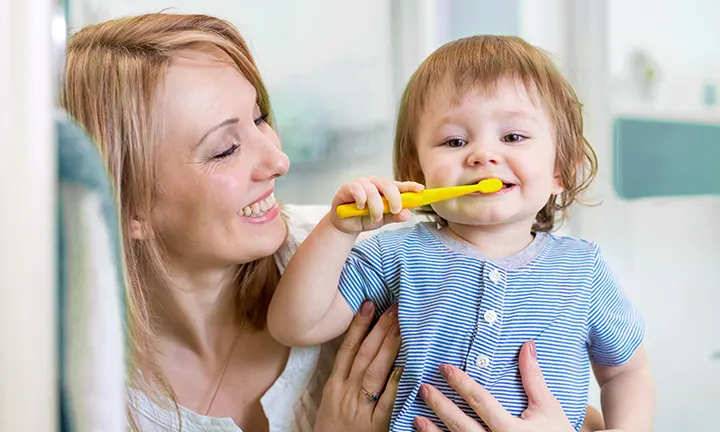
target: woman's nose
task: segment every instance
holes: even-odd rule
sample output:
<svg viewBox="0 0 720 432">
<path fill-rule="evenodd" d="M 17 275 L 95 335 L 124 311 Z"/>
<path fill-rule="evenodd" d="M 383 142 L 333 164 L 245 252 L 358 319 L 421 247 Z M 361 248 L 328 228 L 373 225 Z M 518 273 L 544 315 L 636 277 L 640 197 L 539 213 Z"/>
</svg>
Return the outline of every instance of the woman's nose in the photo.
<svg viewBox="0 0 720 432">
<path fill-rule="evenodd" d="M 277 144 L 265 139 L 261 146 L 261 150 L 253 177 L 255 181 L 265 181 L 279 177 L 287 173 L 290 163 L 288 156 L 281 150 Z"/>
</svg>

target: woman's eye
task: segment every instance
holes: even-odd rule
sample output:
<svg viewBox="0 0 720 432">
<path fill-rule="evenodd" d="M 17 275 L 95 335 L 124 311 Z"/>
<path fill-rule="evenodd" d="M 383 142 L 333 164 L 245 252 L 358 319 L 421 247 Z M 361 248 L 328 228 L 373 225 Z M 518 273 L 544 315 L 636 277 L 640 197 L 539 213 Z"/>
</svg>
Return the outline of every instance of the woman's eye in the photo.
<svg viewBox="0 0 720 432">
<path fill-rule="evenodd" d="M 466 145 L 467 143 L 465 140 L 456 138 L 455 139 L 451 139 L 445 142 L 444 144 L 449 147 L 452 148 L 460 148 Z"/>
<path fill-rule="evenodd" d="M 239 144 L 235 143 L 233 143 L 231 147 L 219 154 L 216 155 L 211 158 L 217 160 L 226 158 L 232 156 L 237 150 L 240 146 Z"/>
<path fill-rule="evenodd" d="M 262 115 L 255 119 L 254 121 L 255 125 L 259 127 L 262 124 L 267 122 L 268 114 L 262 114 Z"/>
<path fill-rule="evenodd" d="M 508 134 L 503 137 L 502 141 L 505 142 L 512 143 L 516 143 L 521 141 L 525 139 L 525 137 L 521 135 L 517 134 Z"/>
</svg>

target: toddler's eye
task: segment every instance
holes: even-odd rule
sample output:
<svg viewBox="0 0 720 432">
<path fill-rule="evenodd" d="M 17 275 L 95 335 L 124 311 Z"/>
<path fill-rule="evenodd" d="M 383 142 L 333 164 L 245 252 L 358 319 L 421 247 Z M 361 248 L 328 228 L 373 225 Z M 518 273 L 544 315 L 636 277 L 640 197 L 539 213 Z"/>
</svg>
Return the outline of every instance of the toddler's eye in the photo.
<svg viewBox="0 0 720 432">
<path fill-rule="evenodd" d="M 525 137 L 521 135 L 517 134 L 508 134 L 503 137 L 502 141 L 505 142 L 512 143 L 516 143 L 521 141 L 525 139 Z"/>
<path fill-rule="evenodd" d="M 464 147 L 467 143 L 465 140 L 457 138 L 453 138 L 445 142 L 444 145 L 445 145 L 451 148 L 459 148 Z"/>
</svg>

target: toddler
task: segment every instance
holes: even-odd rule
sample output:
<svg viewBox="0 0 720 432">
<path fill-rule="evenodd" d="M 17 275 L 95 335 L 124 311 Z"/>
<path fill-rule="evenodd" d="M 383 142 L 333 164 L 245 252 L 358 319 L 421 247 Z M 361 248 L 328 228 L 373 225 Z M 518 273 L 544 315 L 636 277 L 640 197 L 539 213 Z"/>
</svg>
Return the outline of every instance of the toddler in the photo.
<svg viewBox="0 0 720 432">
<path fill-rule="evenodd" d="M 372 300 L 379 314 L 397 302 L 402 345 L 396 364 L 404 368 L 393 413 L 391 430 L 412 430 L 415 416 L 423 416 L 442 424 L 417 394 L 421 383 L 433 384 L 469 415 L 478 417 L 441 377 L 438 366 L 447 363 L 462 369 L 493 394 L 512 415 L 520 415 L 528 403 L 518 371 L 518 351 L 524 342 L 533 338 L 545 379 L 574 428 L 579 429 L 585 416 L 591 368 L 601 387 L 606 427 L 643 432 L 651 429 L 654 394 L 648 362 L 643 348 L 644 324 L 619 287 L 596 243 L 549 233 L 596 174 L 596 156 L 583 136 L 582 108 L 574 92 L 545 53 L 515 37 L 477 36 L 450 42 L 430 55 L 412 76 L 403 95 L 397 122 L 394 156 L 396 182 L 381 178 L 363 178 L 340 187 L 331 209 L 293 256 L 272 300 L 267 324 L 274 338 L 289 345 L 317 345 L 343 334 L 364 299 Z M 504 188 L 493 194 L 473 194 L 437 203 L 420 210 L 434 221 L 382 233 L 356 244 L 359 233 L 409 219 L 410 211 L 401 209 L 400 192 L 479 183 L 484 178 L 500 178 Z M 370 216 L 341 219 L 334 213 L 338 205 L 349 202 L 369 208 Z M 362 389 L 370 404 L 384 389 Z M 381 195 L 390 202 L 391 213 L 383 215 Z"/>
</svg>

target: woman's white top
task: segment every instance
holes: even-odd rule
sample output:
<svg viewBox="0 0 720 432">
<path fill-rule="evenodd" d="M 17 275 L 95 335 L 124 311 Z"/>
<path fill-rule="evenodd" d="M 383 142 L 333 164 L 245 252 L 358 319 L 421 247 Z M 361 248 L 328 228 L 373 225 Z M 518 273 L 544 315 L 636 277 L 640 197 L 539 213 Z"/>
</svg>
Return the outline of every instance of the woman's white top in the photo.
<svg viewBox="0 0 720 432">
<path fill-rule="evenodd" d="M 260 401 L 268 420 L 270 432 L 311 432 L 313 427 L 325 383 L 332 369 L 339 342 L 337 340 L 320 346 L 292 348 L 285 368 L 277 380 L 262 397 Z M 274 254 L 279 270 L 283 272 L 293 253 L 327 211 L 327 206 L 306 206 L 284 205 L 284 211 L 287 218 L 289 234 L 286 243 Z M 157 405 L 145 394 L 136 390 L 131 390 L 135 417 L 141 432 L 179 431 L 179 423 L 177 413 Z M 216 418 L 201 415 L 181 406 L 182 430 L 190 432 L 243 432 L 231 418 Z"/>
</svg>

